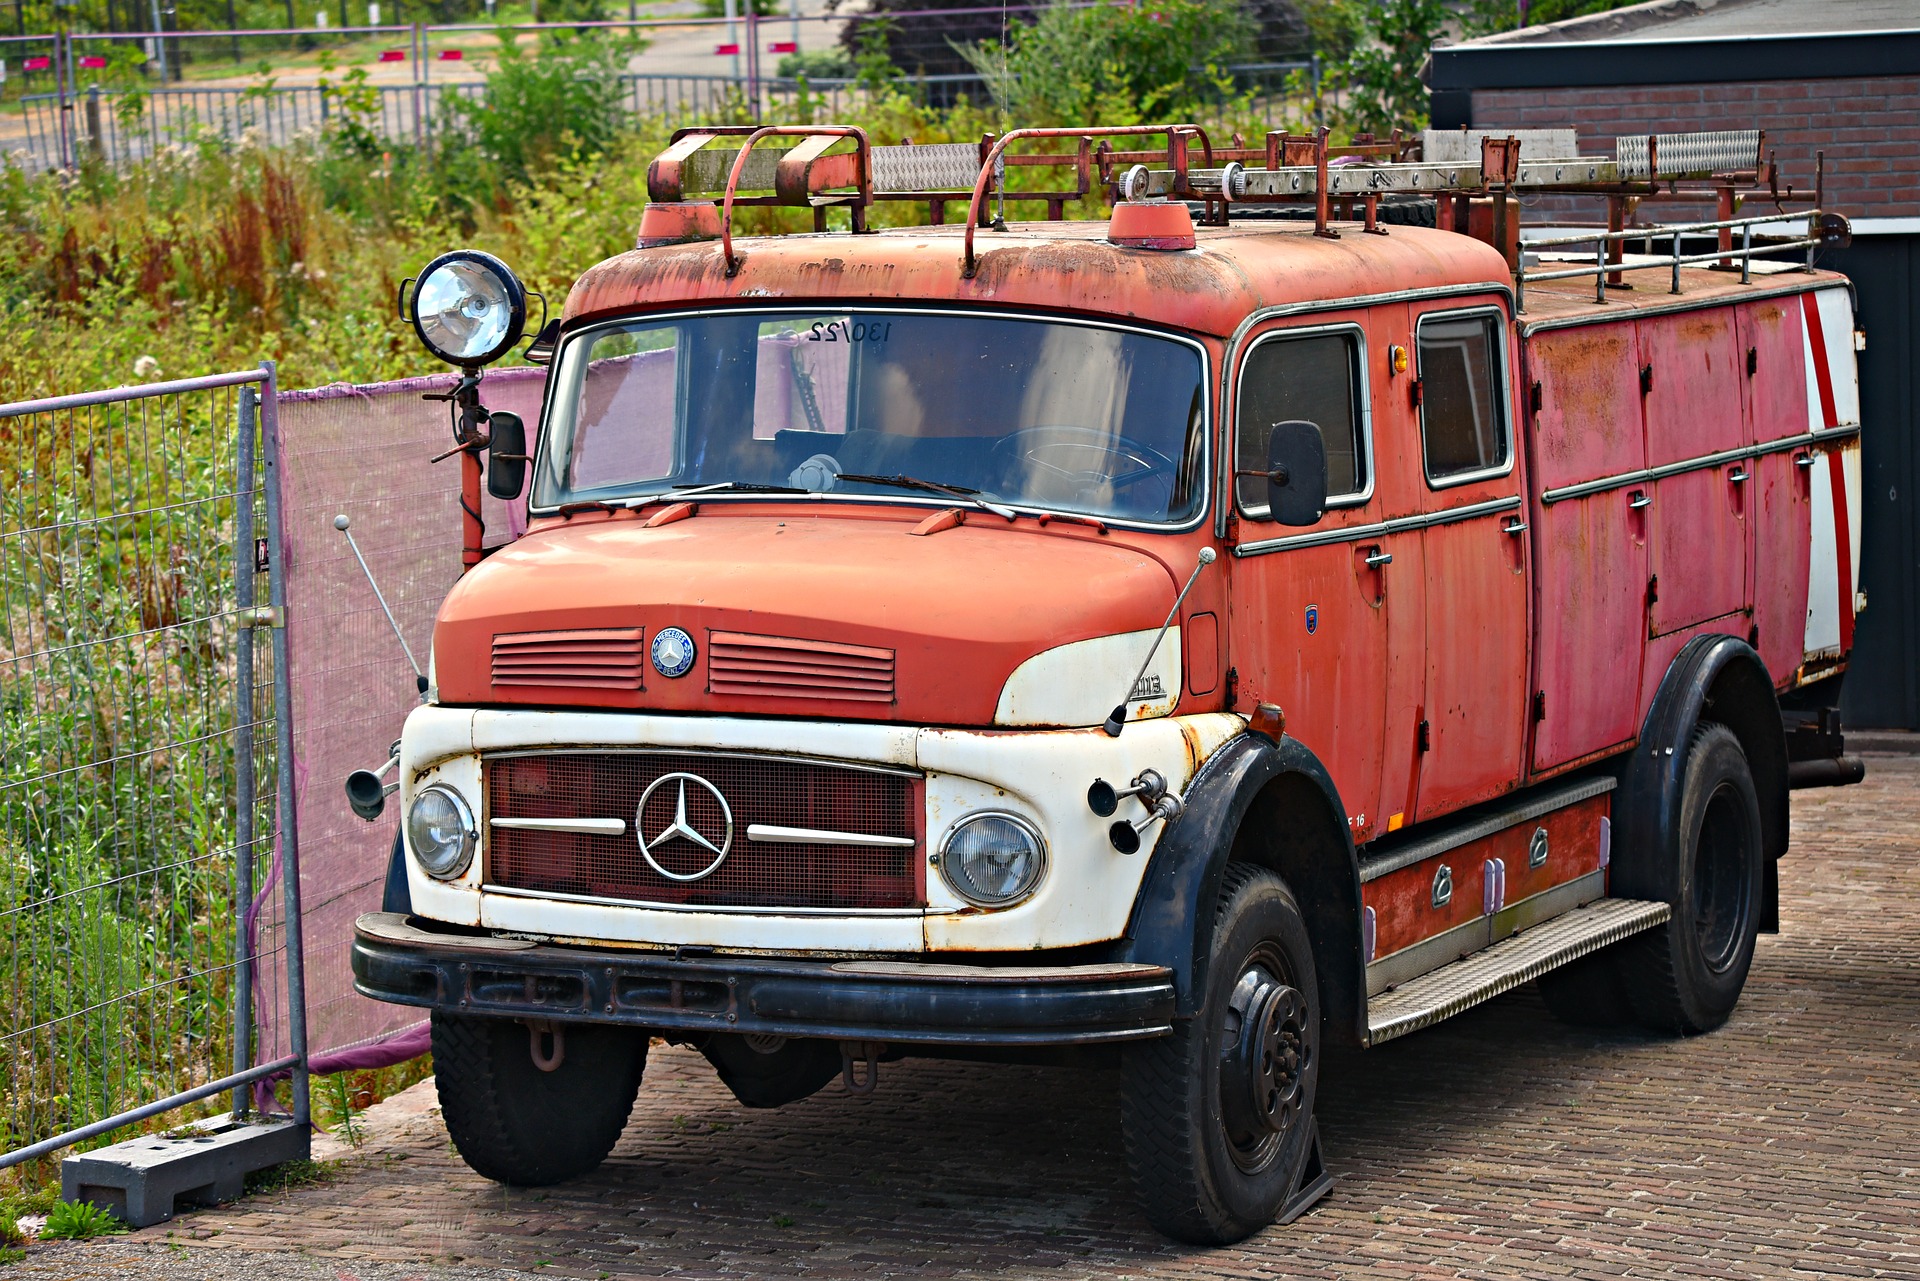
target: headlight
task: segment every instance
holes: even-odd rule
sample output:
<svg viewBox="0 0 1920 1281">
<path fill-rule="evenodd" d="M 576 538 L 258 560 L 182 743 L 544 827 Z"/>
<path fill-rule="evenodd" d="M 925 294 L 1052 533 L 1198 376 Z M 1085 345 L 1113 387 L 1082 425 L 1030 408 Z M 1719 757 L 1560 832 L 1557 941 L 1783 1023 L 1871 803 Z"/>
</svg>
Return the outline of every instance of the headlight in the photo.
<svg viewBox="0 0 1920 1281">
<path fill-rule="evenodd" d="M 1029 895 L 1037 884 L 1045 866 L 1045 844 L 1039 833 L 1026 821 L 1004 813 L 981 813 L 962 820 L 948 833 L 941 854 L 940 867 L 948 882 L 961 897 L 979 906 L 1005 906 Z"/>
<path fill-rule="evenodd" d="M 415 858 L 429 875 L 439 880 L 450 880 L 462 874 L 472 861 L 477 842 L 477 835 L 471 809 L 458 793 L 442 785 L 433 785 L 421 791 L 412 801 L 407 818 L 408 842 Z"/>
<path fill-rule="evenodd" d="M 436 258 L 423 271 L 413 292 L 413 323 L 423 344 L 435 355 L 450 364 L 467 368 L 486 365 L 502 356 L 520 340 L 526 323 L 526 291 L 506 264 L 488 253 L 461 249 Z"/>
</svg>

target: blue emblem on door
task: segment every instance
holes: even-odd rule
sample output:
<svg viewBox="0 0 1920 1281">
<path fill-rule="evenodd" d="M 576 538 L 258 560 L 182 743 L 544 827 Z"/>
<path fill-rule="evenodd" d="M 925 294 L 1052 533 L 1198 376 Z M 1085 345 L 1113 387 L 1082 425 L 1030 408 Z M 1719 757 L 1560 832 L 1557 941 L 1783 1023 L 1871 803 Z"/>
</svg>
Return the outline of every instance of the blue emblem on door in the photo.
<svg viewBox="0 0 1920 1281">
<path fill-rule="evenodd" d="M 1305 630 L 1310 635 L 1316 634 L 1318 621 L 1318 612 L 1317 605 L 1308 605 L 1305 610 Z"/>
</svg>

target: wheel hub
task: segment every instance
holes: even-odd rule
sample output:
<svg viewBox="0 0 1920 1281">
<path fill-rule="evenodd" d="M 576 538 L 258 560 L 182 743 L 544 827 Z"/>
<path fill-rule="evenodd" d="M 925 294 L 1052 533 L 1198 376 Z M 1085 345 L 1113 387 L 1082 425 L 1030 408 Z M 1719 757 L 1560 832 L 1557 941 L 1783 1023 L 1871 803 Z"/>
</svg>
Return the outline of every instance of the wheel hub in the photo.
<svg viewBox="0 0 1920 1281">
<path fill-rule="evenodd" d="M 1307 1004 L 1302 994 L 1256 964 L 1243 973 L 1229 1002 L 1228 1033 L 1222 1044 L 1221 1085 L 1222 1120 L 1237 1157 L 1246 1168 L 1256 1169 L 1270 1163 L 1301 1111 L 1304 1081 L 1311 1053 L 1307 1035 Z"/>
</svg>

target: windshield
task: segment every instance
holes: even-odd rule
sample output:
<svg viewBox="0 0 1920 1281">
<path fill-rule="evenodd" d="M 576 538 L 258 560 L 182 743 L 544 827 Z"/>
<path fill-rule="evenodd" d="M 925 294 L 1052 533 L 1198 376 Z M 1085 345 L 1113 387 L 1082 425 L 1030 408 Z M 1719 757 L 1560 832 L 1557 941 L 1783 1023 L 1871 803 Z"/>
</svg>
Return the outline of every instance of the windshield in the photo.
<svg viewBox="0 0 1920 1281">
<path fill-rule="evenodd" d="M 561 357 L 533 495 L 535 509 L 591 500 L 615 501 L 703 486 L 788 489 L 871 499 L 983 502 L 1150 523 L 1186 522 L 1200 511 L 1204 472 L 1204 365 L 1197 345 L 1171 338 L 1071 322 L 902 310 L 807 310 L 650 318 L 591 330 L 567 343 Z"/>
</svg>

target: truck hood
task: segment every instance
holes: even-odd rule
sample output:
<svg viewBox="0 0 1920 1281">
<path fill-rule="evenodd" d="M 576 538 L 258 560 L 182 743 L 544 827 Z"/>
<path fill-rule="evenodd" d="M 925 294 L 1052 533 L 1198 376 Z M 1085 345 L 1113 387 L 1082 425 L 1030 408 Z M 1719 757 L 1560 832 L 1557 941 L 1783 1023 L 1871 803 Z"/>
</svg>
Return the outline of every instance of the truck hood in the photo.
<svg viewBox="0 0 1920 1281">
<path fill-rule="evenodd" d="M 992 725 L 1003 684 L 1024 660 L 1063 644 L 1160 626 L 1178 587 L 1160 559 L 1094 529 L 970 514 L 970 523 L 922 536 L 910 532 L 931 514 L 926 508 L 820 515 L 714 503 L 692 517 L 649 528 L 651 513 L 587 516 L 535 531 L 493 554 L 453 587 L 436 623 L 433 665 L 443 704 L 561 706 L 900 721 L 924 725 Z M 691 663 L 672 677 L 680 647 L 660 633 L 677 628 L 693 641 Z M 1114 701 L 1131 673 L 1115 674 Z"/>
</svg>

